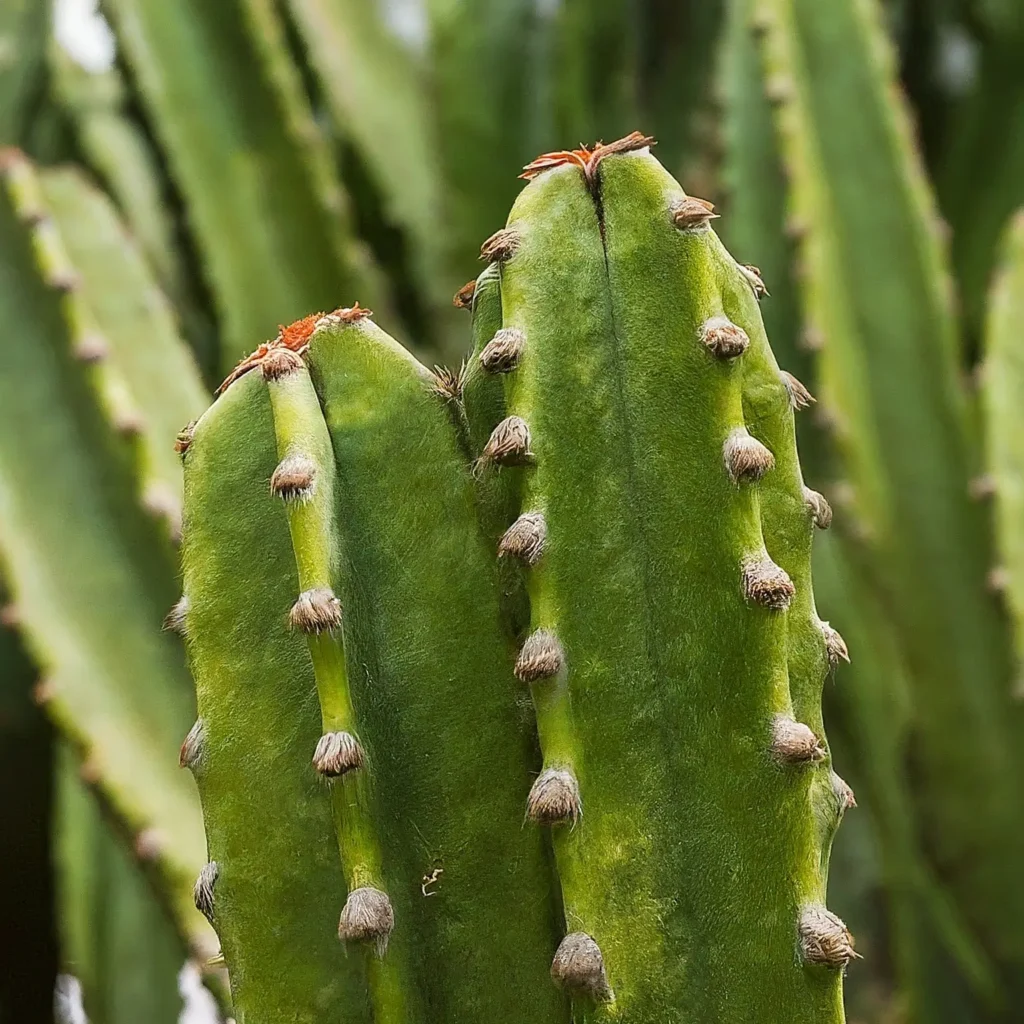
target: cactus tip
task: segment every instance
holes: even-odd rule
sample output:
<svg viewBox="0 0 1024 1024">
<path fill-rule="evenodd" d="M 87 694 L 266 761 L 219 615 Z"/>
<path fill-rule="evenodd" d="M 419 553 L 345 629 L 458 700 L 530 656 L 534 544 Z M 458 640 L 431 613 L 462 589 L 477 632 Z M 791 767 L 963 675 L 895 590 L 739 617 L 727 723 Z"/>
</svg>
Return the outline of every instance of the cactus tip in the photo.
<svg viewBox="0 0 1024 1024">
<path fill-rule="evenodd" d="M 524 643 L 517 658 L 514 670 L 515 675 L 521 682 L 530 683 L 557 676 L 561 672 L 565 661 L 563 648 L 555 635 L 543 629 L 538 629 L 530 635 Z"/>
<path fill-rule="evenodd" d="M 720 359 L 733 359 L 743 354 L 749 346 L 749 338 L 744 330 L 724 316 L 716 316 L 705 321 L 700 330 L 701 340 L 713 356 Z"/>
<path fill-rule="evenodd" d="M 655 139 L 635 130 L 627 136 L 606 145 L 600 142 L 591 147 L 581 146 L 578 150 L 552 152 L 543 154 L 525 166 L 520 178 L 530 180 L 545 171 L 560 166 L 575 165 L 582 171 L 589 187 L 593 186 L 598 165 L 603 158 L 618 153 L 626 153 L 645 149 L 657 143 Z"/>
<path fill-rule="evenodd" d="M 772 751 L 781 761 L 791 764 L 816 763 L 824 758 L 826 752 L 818 738 L 808 726 L 785 715 L 776 715 L 772 724 Z"/>
<path fill-rule="evenodd" d="M 311 498 L 315 490 L 316 464 L 306 455 L 299 453 L 293 453 L 286 456 L 276 467 L 270 481 L 270 489 L 272 493 L 286 501 L 305 501 Z"/>
<path fill-rule="evenodd" d="M 181 745 L 179 753 L 179 766 L 188 769 L 194 773 L 202 761 L 205 750 L 205 726 L 202 718 L 197 718 L 187 734 Z"/>
<path fill-rule="evenodd" d="M 757 481 L 768 471 L 774 467 L 775 461 L 772 452 L 763 444 L 748 433 L 745 428 L 739 427 L 730 432 L 723 446 L 723 457 L 726 468 L 732 481 L 737 485 Z"/>
<path fill-rule="evenodd" d="M 383 956 L 386 951 L 389 938 L 394 926 L 394 913 L 388 894 L 372 887 L 362 887 L 350 891 L 339 919 L 338 936 L 343 942 L 359 942 L 370 941 L 375 943 L 378 956 Z"/>
<path fill-rule="evenodd" d="M 843 968 L 852 960 L 861 956 L 854 951 L 853 938 L 843 921 L 836 915 L 821 905 L 811 904 L 802 908 L 799 924 L 800 945 L 803 958 L 807 963 L 818 964 L 836 968 Z"/>
<path fill-rule="evenodd" d="M 215 861 L 211 861 L 203 866 L 193 888 L 193 899 L 196 907 L 212 924 L 214 911 L 214 888 L 219 876 L 219 864 Z"/>
<path fill-rule="evenodd" d="M 318 773 L 328 778 L 336 778 L 363 767 L 365 763 L 365 755 L 362 745 L 356 737 L 345 731 L 325 733 L 319 739 L 312 760 L 313 766 Z"/>
<path fill-rule="evenodd" d="M 479 361 L 483 370 L 489 373 L 505 373 L 515 370 L 518 365 L 525 343 L 525 335 L 520 329 L 513 327 L 501 328 L 480 352 Z"/>
<path fill-rule="evenodd" d="M 342 613 L 341 604 L 331 588 L 324 587 L 304 591 L 300 595 L 289 612 L 289 623 L 291 627 L 307 633 L 320 633 L 334 630 L 341 625 Z"/>
<path fill-rule="evenodd" d="M 541 824 L 551 825 L 569 822 L 575 825 L 582 812 L 581 798 L 577 779 L 571 770 L 560 768 L 546 768 L 532 785 L 527 802 L 527 818 Z"/>
<path fill-rule="evenodd" d="M 506 531 L 499 542 L 498 551 L 499 558 L 510 555 L 530 567 L 536 565 L 542 557 L 547 537 L 546 520 L 542 512 L 525 512 Z"/>
<path fill-rule="evenodd" d="M 576 932 L 565 936 L 558 947 L 551 965 L 551 976 L 556 984 L 575 994 L 588 996 L 599 1002 L 611 1002 L 614 996 L 607 979 L 602 952 L 594 939 L 586 933 Z"/>
</svg>

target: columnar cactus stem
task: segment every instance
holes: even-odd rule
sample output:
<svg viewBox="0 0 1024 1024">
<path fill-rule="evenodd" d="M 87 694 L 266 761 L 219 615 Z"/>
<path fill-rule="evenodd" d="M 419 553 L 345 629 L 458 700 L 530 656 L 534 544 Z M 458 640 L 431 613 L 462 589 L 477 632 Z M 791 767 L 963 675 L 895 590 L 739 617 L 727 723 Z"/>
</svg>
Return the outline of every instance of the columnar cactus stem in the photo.
<svg viewBox="0 0 1024 1024">
<path fill-rule="evenodd" d="M 820 755 L 772 763 L 773 724 L 778 716 L 809 715 L 820 732 L 819 712 L 809 707 L 826 671 L 825 644 L 807 587 L 810 523 L 795 458 L 788 391 L 761 351 L 753 355 L 759 373 L 744 377 L 745 345 L 708 346 L 708 323 L 725 317 L 743 333 L 764 339 L 748 279 L 713 240 L 708 204 L 694 204 L 692 217 L 677 184 L 646 153 L 596 158 L 584 152 L 583 161 L 542 171 L 520 197 L 508 219 L 519 245 L 502 266 L 503 326 L 520 330 L 525 340 L 517 368 L 507 375 L 508 412 L 528 423 L 534 463 L 522 471 L 522 512 L 544 514 L 547 544 L 529 576 L 533 628 L 556 638 L 566 660 L 562 673 L 532 683 L 546 770 L 537 784 L 566 821 L 553 835 L 571 945 L 576 950 L 581 932 L 597 942 L 586 958 L 559 954 L 552 972 L 582 1000 L 615 1001 L 616 1012 L 656 1020 L 659 1007 L 698 1004 L 723 1020 L 755 1019 L 767 990 L 791 1008 L 790 1019 L 841 1020 L 838 975 L 798 966 L 798 921 L 825 921 L 822 844 L 807 794 L 831 783 Z M 787 574 L 768 557 L 795 533 L 806 633 L 794 635 L 793 665 L 813 655 L 817 665 L 789 683 L 788 605 L 794 588 Z M 762 432 L 781 449 L 775 454 L 746 435 L 743 390 L 758 413 L 765 402 L 779 424 Z M 779 496 L 760 508 L 757 480 L 779 472 L 772 455 L 784 460 Z M 753 463 L 727 443 L 737 430 L 758 456 Z M 757 858 L 732 860 L 724 850 L 755 842 Z M 758 825 L 740 810 L 755 804 L 773 810 Z M 726 978 L 736 958 L 745 962 L 745 984 Z M 773 504 L 782 505 L 789 518 L 767 525 Z M 685 933 L 687 968 L 672 950 Z M 713 799 L 703 787 L 717 777 L 725 784 Z M 780 887 L 764 885 L 768 863 Z M 720 686 L 732 679 L 725 706 Z"/>
<path fill-rule="evenodd" d="M 310 763 L 321 734 L 314 676 L 305 639 L 287 621 L 300 587 L 287 521 L 279 499 L 267 486 L 280 462 L 269 391 L 257 372 L 238 381 L 197 423 L 185 457 L 187 528 L 183 550 L 189 651 L 196 682 L 200 722 L 183 744 L 182 761 L 195 775 L 202 800 L 210 861 L 217 864 L 216 881 L 202 889 L 230 969 L 236 1017 L 257 1022 L 283 1019 L 312 1024 L 327 1015 L 343 1021 L 366 1021 L 368 1014 L 358 958 L 340 955 L 336 932 L 347 889 L 338 856 L 328 791 Z"/>
<path fill-rule="evenodd" d="M 271 488 L 286 504 L 300 594 L 291 609 L 290 624 L 306 636 L 320 703 L 323 733 L 312 756 L 314 769 L 329 781 L 338 844 L 349 892 L 339 920 L 338 935 L 345 942 L 370 941 L 383 958 L 395 919 L 383 880 L 381 853 L 369 806 L 369 791 L 365 776 L 365 754 L 358 737 L 358 727 L 350 693 L 341 640 L 342 608 L 334 590 L 339 571 L 340 545 L 333 519 L 335 504 L 335 464 L 328 431 L 308 371 L 300 357 L 285 349 L 266 356 L 262 374 L 267 378 L 280 461 L 271 480 Z M 368 973 L 375 1020 L 400 1022 L 409 1018 L 405 1000 L 409 982 L 403 981 L 401 961 L 393 957 L 381 963 L 369 962 Z"/>
</svg>

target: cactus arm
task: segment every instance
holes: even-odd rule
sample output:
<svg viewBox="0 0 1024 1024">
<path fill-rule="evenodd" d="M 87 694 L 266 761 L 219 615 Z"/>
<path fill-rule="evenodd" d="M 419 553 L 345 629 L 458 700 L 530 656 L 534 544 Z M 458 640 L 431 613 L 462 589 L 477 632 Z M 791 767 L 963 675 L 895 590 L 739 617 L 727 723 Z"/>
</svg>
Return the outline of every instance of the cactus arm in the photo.
<svg viewBox="0 0 1024 1024">
<path fill-rule="evenodd" d="M 317 397 L 301 360 L 295 356 L 294 365 L 285 375 L 268 380 L 280 464 L 273 481 L 284 471 L 286 486 L 282 495 L 286 504 L 300 594 L 334 595 L 338 576 L 339 544 L 332 518 L 335 506 L 335 468 L 331 443 Z M 320 703 L 324 736 L 344 737 L 348 757 L 344 764 L 324 764 L 323 773 L 330 785 L 335 826 L 349 894 L 368 886 L 386 895 L 379 841 L 374 828 L 357 719 L 352 703 L 342 647 L 335 628 L 305 630 Z M 375 1021 L 401 1023 L 410 1018 L 409 983 L 402 955 L 393 951 L 365 959 Z M 378 948 L 387 946 L 389 932 L 377 934 Z M 312 468 L 304 493 L 293 485 L 303 483 Z M 296 603 L 293 619 L 301 606 Z"/>
<path fill-rule="evenodd" d="M 222 367 L 229 370 L 255 339 L 271 337 L 277 325 L 317 308 L 330 308 L 337 293 L 357 289 L 371 298 L 375 286 L 350 234 L 339 184 L 331 177 L 323 144 L 285 54 L 281 26 L 265 0 L 233 0 L 217 6 L 186 0 L 155 4 L 136 0 L 110 0 L 107 8 L 169 162 L 171 174 L 190 209 L 190 226 L 205 264 L 223 330 Z"/>
<path fill-rule="evenodd" d="M 915 757 L 920 769 L 923 815 L 937 869 L 948 879 L 971 926 L 989 937 L 1009 975 L 1024 977 L 1024 932 L 1019 925 L 1024 906 L 1007 913 L 1007 902 L 1023 892 L 1014 880 L 1024 846 L 1024 832 L 1010 809 L 1020 804 L 1020 709 L 1013 706 L 1007 682 L 1008 648 L 996 608 L 983 587 L 988 567 L 983 512 L 968 496 L 972 454 L 957 366 L 958 355 L 929 201 L 901 109 L 889 110 L 894 89 L 891 63 L 873 5 L 860 0 L 816 6 L 803 0 L 776 0 L 762 5 L 769 78 L 780 88 L 778 124 L 792 179 L 794 203 L 813 228 L 806 240 L 806 311 L 825 339 L 819 363 L 822 389 L 838 415 L 837 440 L 854 492 L 849 511 L 875 574 L 890 593 L 915 693 Z"/>
<path fill-rule="evenodd" d="M 254 1023 L 284 1020 L 307 1024 L 329 1017 L 342 1021 L 369 1021 L 369 1009 L 355 958 L 345 958 L 336 938 L 337 915 L 346 893 L 332 826 L 330 798 L 309 761 L 320 734 L 312 667 L 304 640 L 288 627 L 288 612 L 299 590 L 287 522 L 268 485 L 278 461 L 270 396 L 256 373 L 235 383 L 198 422 L 185 457 L 187 529 L 183 554 L 189 652 L 197 689 L 199 724 L 182 749 L 182 761 L 193 770 L 202 798 L 210 862 L 218 866 L 198 893 L 216 925 L 231 978 L 236 1015 Z"/>
<path fill-rule="evenodd" d="M 827 710 L 841 723 L 847 749 L 856 755 L 849 774 L 859 799 L 864 797 L 878 838 L 890 906 L 889 921 L 894 963 L 914 1020 L 958 1022 L 986 1019 L 979 1005 L 970 1001 L 968 988 L 993 1013 L 1003 996 L 991 958 L 968 926 L 946 887 L 923 855 L 918 811 L 903 768 L 913 717 L 909 684 L 896 632 L 873 596 L 862 566 L 847 554 L 843 536 L 828 534 L 816 538 L 814 564 L 816 589 L 855 656 L 851 664 L 843 669 L 844 680 L 830 691 Z"/>
<path fill-rule="evenodd" d="M 55 223 L 81 285 L 81 294 L 102 334 L 102 345 L 94 355 L 98 362 L 107 361 L 121 376 L 139 413 L 140 465 L 140 495 L 145 508 L 167 519 L 172 536 L 180 535 L 181 462 L 168 442 L 185 423 L 199 416 L 209 400 L 191 353 L 177 334 L 173 310 L 156 284 L 140 250 L 119 221 L 109 200 L 71 168 L 41 172 L 39 181 L 42 198 Z M 126 302 L 126 293 L 137 298 Z"/>
<path fill-rule="evenodd" d="M 0 301 L 8 328 L 0 338 L 5 369 L 0 383 L 0 556 L 26 644 L 43 677 L 36 694 L 61 729 L 84 753 L 99 787 L 133 835 L 149 834 L 150 867 L 160 879 L 180 928 L 200 952 L 209 945 L 209 930 L 190 906 L 187 881 L 203 858 L 201 822 L 192 785 L 172 768 L 179 730 L 192 718 L 192 700 L 181 656 L 172 637 L 160 634 L 159 624 L 174 595 L 167 561 L 151 554 L 148 527 L 139 512 L 133 483 L 123 471 L 123 446 L 104 419 L 72 349 L 82 340 L 73 333 L 80 320 L 62 249 L 49 221 L 37 221 L 39 211 L 16 167 L 7 166 L 0 195 Z"/>
<path fill-rule="evenodd" d="M 1015 691 L 1018 697 L 1024 694 L 1024 534 L 1020 527 L 1024 513 L 1024 434 L 1021 427 L 1020 400 L 1024 387 L 1024 363 L 1020 341 L 1020 326 L 1024 312 L 1024 215 L 1018 214 L 1013 220 L 1005 238 L 1002 265 L 991 295 L 988 317 L 983 378 L 984 411 L 988 470 L 994 489 L 996 543 L 1000 569 L 999 578 L 1013 625 L 1016 659 Z"/>
<path fill-rule="evenodd" d="M 313 336 L 308 362 L 331 436 L 338 475 L 336 518 L 343 548 L 341 597 L 349 678 L 372 781 L 388 891 L 394 904 L 395 928 L 390 945 L 415 966 L 418 989 L 446 1020 L 464 1013 L 471 1019 L 564 1020 L 563 1004 L 546 975 L 557 937 L 550 874 L 541 837 L 521 824 L 536 740 L 520 706 L 507 643 L 501 625 L 493 549 L 478 527 L 472 476 L 442 400 L 432 392 L 431 374 L 366 318 L 350 324 L 329 316 Z"/>
<path fill-rule="evenodd" d="M 729 1020 L 758 1019 L 777 1010 L 789 1020 L 841 1020 L 837 973 L 801 967 L 795 947 L 802 904 L 819 902 L 822 884 L 803 767 L 772 765 L 773 716 L 792 713 L 786 678 L 785 617 L 744 601 L 744 561 L 764 555 L 755 487 L 733 485 L 722 461 L 726 438 L 743 424 L 740 372 L 731 360 L 716 360 L 701 341 L 702 326 L 722 310 L 718 270 L 706 233 L 678 231 L 670 207 L 683 193 L 651 156 L 606 157 L 599 167 L 597 204 L 573 166 L 543 173 L 520 195 L 508 222 L 521 241 L 501 270 L 504 319 L 526 335 L 523 360 L 509 379 L 509 412 L 528 421 L 535 462 L 524 468 L 523 511 L 543 510 L 549 543 L 529 577 L 534 627 L 556 635 L 564 653 L 564 672 L 533 684 L 542 749 L 549 767 L 572 768 L 579 782 L 583 817 L 553 836 L 569 932 L 587 931 L 598 942 L 614 999 L 604 1012 L 639 1020 L 658 1019 L 664 1006 L 683 1006 Z M 746 877 L 724 849 L 757 835 L 759 869 Z M 721 794 L 696 798 L 691 781 L 728 778 Z M 612 994 L 570 970 L 567 982 L 606 999 Z M 744 817 L 741 807 L 773 808 L 761 824 Z M 725 712 L 717 692 L 724 678 L 736 680 Z M 743 961 L 743 977 L 729 977 L 732 957 Z M 685 607 L 685 594 L 699 592 L 701 608 Z M 723 735 L 745 736 L 743 743 L 722 744 Z M 672 806 L 671 823 L 657 809 Z M 779 884 L 765 886 L 766 870 Z"/>
<path fill-rule="evenodd" d="M 341 135 L 352 139 L 363 154 L 382 192 L 390 220 L 407 230 L 417 250 L 418 273 L 437 301 L 451 289 L 450 270 L 437 262 L 442 253 L 440 215 L 442 195 L 439 160 L 431 124 L 431 115 L 416 59 L 383 23 L 379 7 L 368 0 L 290 0 L 290 8 Z"/>
</svg>

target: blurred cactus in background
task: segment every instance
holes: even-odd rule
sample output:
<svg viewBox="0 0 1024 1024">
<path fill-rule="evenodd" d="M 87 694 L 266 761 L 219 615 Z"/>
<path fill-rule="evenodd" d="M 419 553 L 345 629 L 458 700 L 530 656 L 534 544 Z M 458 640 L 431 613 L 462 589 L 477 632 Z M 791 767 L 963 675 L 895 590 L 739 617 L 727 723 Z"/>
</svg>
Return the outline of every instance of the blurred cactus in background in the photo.
<svg viewBox="0 0 1024 1024">
<path fill-rule="evenodd" d="M 1010 1024 L 1024 999 L 1024 367 L 1024 12 L 1013 0 L 111 0 L 7 0 L 0 11 L 0 699 L 5 821 L 3 909 L 20 939 L 0 985 L 0 1021 L 49 1020 L 56 988 L 79 990 L 91 1024 L 177 1021 L 181 965 L 200 971 L 223 1014 L 239 1020 L 844 1020 L 922 1024 Z M 213 388 L 256 351 L 212 406 Z"/>
</svg>

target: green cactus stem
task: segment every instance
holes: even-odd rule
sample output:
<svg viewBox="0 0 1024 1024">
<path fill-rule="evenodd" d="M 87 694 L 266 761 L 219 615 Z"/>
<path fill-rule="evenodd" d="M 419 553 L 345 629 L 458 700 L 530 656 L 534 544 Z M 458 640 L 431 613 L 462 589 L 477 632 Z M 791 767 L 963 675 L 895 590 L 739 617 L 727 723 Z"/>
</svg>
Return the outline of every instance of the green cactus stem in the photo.
<svg viewBox="0 0 1024 1024">
<path fill-rule="evenodd" d="M 113 0 L 105 6 L 160 143 L 165 148 L 172 180 L 188 204 L 190 228 L 207 273 L 221 327 L 221 366 L 226 372 L 256 338 L 266 336 L 278 325 L 328 302 L 337 287 L 357 288 L 374 300 L 377 283 L 366 258 L 354 240 L 343 193 L 296 71 L 289 61 L 283 23 L 271 0 L 230 0 L 216 8 L 194 0 L 174 0 L 156 5 L 142 0 Z"/>
<path fill-rule="evenodd" d="M 824 907 L 828 849 L 850 792 L 832 770 L 820 722 L 821 683 L 846 646 L 817 616 L 810 587 L 810 533 L 829 519 L 827 503 L 802 483 L 792 418 L 806 391 L 776 367 L 761 326 L 753 278 L 729 256 L 710 229 L 711 204 L 685 195 L 637 134 L 607 147 L 541 157 L 504 227 L 482 247 L 491 265 L 473 288 L 474 356 L 465 374 L 431 374 L 355 307 L 293 324 L 239 367 L 218 403 L 199 421 L 186 456 L 188 629 L 204 730 L 200 779 L 213 862 L 196 889 L 220 930 L 237 1002 L 254 1022 L 288 1011 L 300 1020 L 329 981 L 323 906 L 340 906 L 342 939 L 389 937 L 386 953 L 357 962 L 375 1018 L 565 1021 L 568 1017 L 655 1022 L 679 1014 L 735 1021 L 842 1021 L 841 971 L 856 954 L 844 924 Z M 295 885 L 288 907 L 267 867 L 285 851 L 247 846 L 249 830 L 306 779 L 286 831 L 315 816 L 320 836 L 333 817 L 339 855 L 330 881 L 288 861 L 277 869 Z M 311 949 L 304 985 L 264 985 L 255 966 L 280 953 L 261 922 L 272 904 L 280 932 Z M 347 934 L 349 902 L 365 890 L 363 935 Z M 313 695 L 318 693 L 323 732 L 311 766 Z M 311 777 L 335 772 L 329 793 Z M 530 611 L 517 619 L 516 587 Z"/>
</svg>

